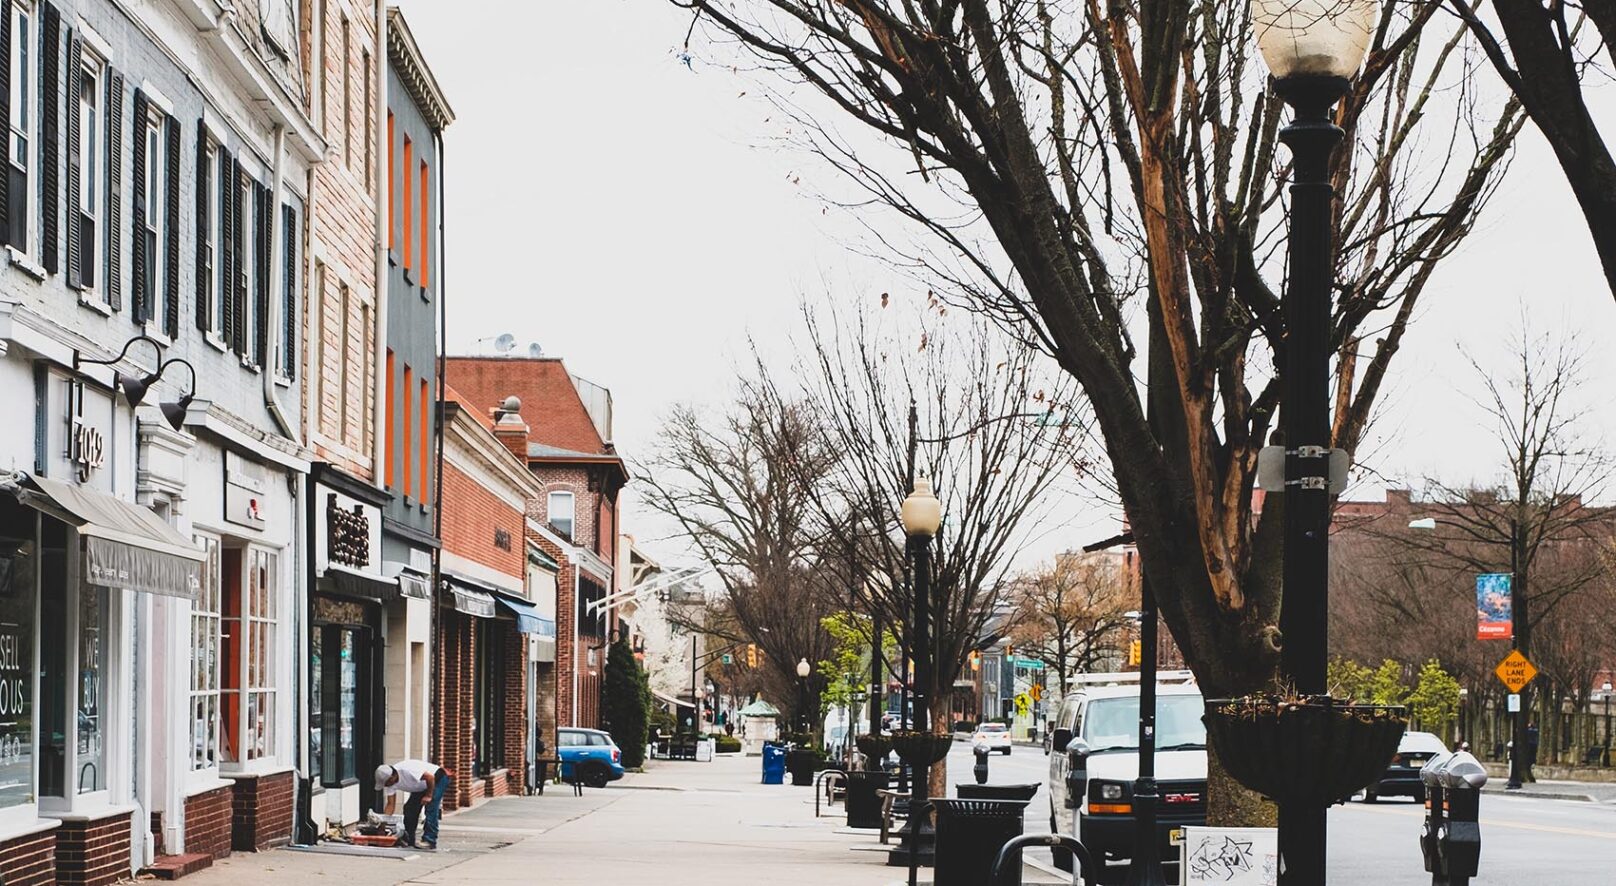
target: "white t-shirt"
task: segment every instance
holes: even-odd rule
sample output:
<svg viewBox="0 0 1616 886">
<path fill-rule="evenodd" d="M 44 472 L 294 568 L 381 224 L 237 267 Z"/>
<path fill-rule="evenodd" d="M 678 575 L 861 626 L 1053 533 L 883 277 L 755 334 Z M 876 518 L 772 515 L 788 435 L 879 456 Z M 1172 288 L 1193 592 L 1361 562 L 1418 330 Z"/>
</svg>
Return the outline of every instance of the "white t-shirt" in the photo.
<svg viewBox="0 0 1616 886">
<path fill-rule="evenodd" d="M 386 788 L 384 796 L 396 793 L 413 794 L 423 792 L 427 789 L 425 777 L 436 773 L 439 767 L 429 762 L 416 759 L 411 759 L 398 762 L 392 766 L 398 776 L 397 782 Z"/>
</svg>

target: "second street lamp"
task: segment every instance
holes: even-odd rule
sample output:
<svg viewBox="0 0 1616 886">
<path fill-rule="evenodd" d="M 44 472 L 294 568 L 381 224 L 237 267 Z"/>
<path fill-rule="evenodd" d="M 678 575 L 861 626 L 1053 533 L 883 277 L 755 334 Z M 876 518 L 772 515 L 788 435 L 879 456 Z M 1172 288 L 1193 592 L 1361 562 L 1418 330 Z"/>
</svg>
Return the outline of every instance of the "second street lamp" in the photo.
<svg viewBox="0 0 1616 886">
<path fill-rule="evenodd" d="M 799 662 L 796 668 L 796 672 L 799 678 L 799 732 L 805 734 L 810 733 L 812 720 L 809 713 L 809 703 L 808 678 L 811 673 L 811 666 L 804 656 Z"/>
<path fill-rule="evenodd" d="M 1345 135 L 1330 116 L 1363 62 L 1379 13 L 1379 0 L 1251 0 L 1252 19 L 1261 53 L 1274 79 L 1273 90 L 1293 109 L 1293 120 L 1279 134 L 1293 156 L 1290 196 L 1289 275 L 1282 303 L 1286 331 L 1282 414 L 1285 452 L 1283 583 L 1280 625 L 1283 641 L 1281 668 L 1302 697 L 1327 695 L 1328 568 L 1330 419 L 1329 380 L 1331 297 L 1334 275 L 1333 187 L 1329 160 Z M 1279 808 L 1280 883 L 1284 886 L 1318 886 L 1326 882 L 1326 809 L 1286 804 Z"/>
</svg>

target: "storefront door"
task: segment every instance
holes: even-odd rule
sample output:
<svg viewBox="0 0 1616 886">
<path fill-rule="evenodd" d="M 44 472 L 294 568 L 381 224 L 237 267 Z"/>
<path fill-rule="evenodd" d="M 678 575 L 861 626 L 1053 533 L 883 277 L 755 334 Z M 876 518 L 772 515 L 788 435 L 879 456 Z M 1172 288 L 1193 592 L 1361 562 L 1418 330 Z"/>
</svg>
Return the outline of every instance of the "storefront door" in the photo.
<svg viewBox="0 0 1616 886">
<path fill-rule="evenodd" d="M 340 789 L 358 786 L 362 808 L 373 808 L 375 798 L 369 776 L 380 763 L 372 739 L 375 722 L 375 698 L 372 690 L 374 638 L 370 627 L 344 624 L 317 624 L 311 634 L 311 691 L 310 695 L 311 757 L 314 779 L 324 787 Z"/>
</svg>

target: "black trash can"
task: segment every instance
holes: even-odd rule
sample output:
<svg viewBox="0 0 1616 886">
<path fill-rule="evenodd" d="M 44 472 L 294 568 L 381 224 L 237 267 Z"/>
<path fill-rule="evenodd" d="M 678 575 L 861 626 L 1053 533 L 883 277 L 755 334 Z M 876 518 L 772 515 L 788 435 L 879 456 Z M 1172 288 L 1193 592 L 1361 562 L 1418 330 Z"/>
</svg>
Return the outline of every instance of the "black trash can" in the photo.
<svg viewBox="0 0 1616 886">
<path fill-rule="evenodd" d="M 980 886 L 991 882 L 993 864 L 1005 844 L 1023 832 L 1023 813 L 1028 800 L 934 799 L 932 803 L 937 810 L 936 829 L 935 886 Z M 1018 886 L 1021 882 L 1019 868 L 999 882 Z"/>
<path fill-rule="evenodd" d="M 794 749 L 788 751 L 786 755 L 786 768 L 791 775 L 791 783 L 796 786 L 811 786 L 814 782 L 817 764 L 819 760 L 818 756 L 808 749 Z"/>
<path fill-rule="evenodd" d="M 961 799 L 1012 800 L 1030 801 L 1035 795 L 1041 785 L 1035 784 L 963 784 L 956 784 L 956 796 Z"/>
<path fill-rule="evenodd" d="M 848 773 L 845 808 L 848 828 L 880 829 L 882 822 L 882 803 L 876 792 L 886 788 L 889 783 L 889 774 L 884 771 L 856 771 Z"/>
</svg>

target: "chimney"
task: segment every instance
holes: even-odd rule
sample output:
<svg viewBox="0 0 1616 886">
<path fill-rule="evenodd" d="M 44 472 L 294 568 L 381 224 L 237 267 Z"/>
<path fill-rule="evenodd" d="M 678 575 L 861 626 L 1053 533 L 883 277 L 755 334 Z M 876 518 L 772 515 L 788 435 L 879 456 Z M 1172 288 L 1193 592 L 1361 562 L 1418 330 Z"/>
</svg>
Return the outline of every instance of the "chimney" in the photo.
<svg viewBox="0 0 1616 886">
<path fill-rule="evenodd" d="M 494 434 L 507 449 L 526 465 L 528 450 L 529 427 L 520 415 L 521 401 L 517 396 L 509 396 L 495 412 Z"/>
<path fill-rule="evenodd" d="M 1408 489 L 1388 489 L 1386 492 L 1386 503 L 1390 505 L 1407 507 L 1412 505 L 1412 492 Z"/>
</svg>

